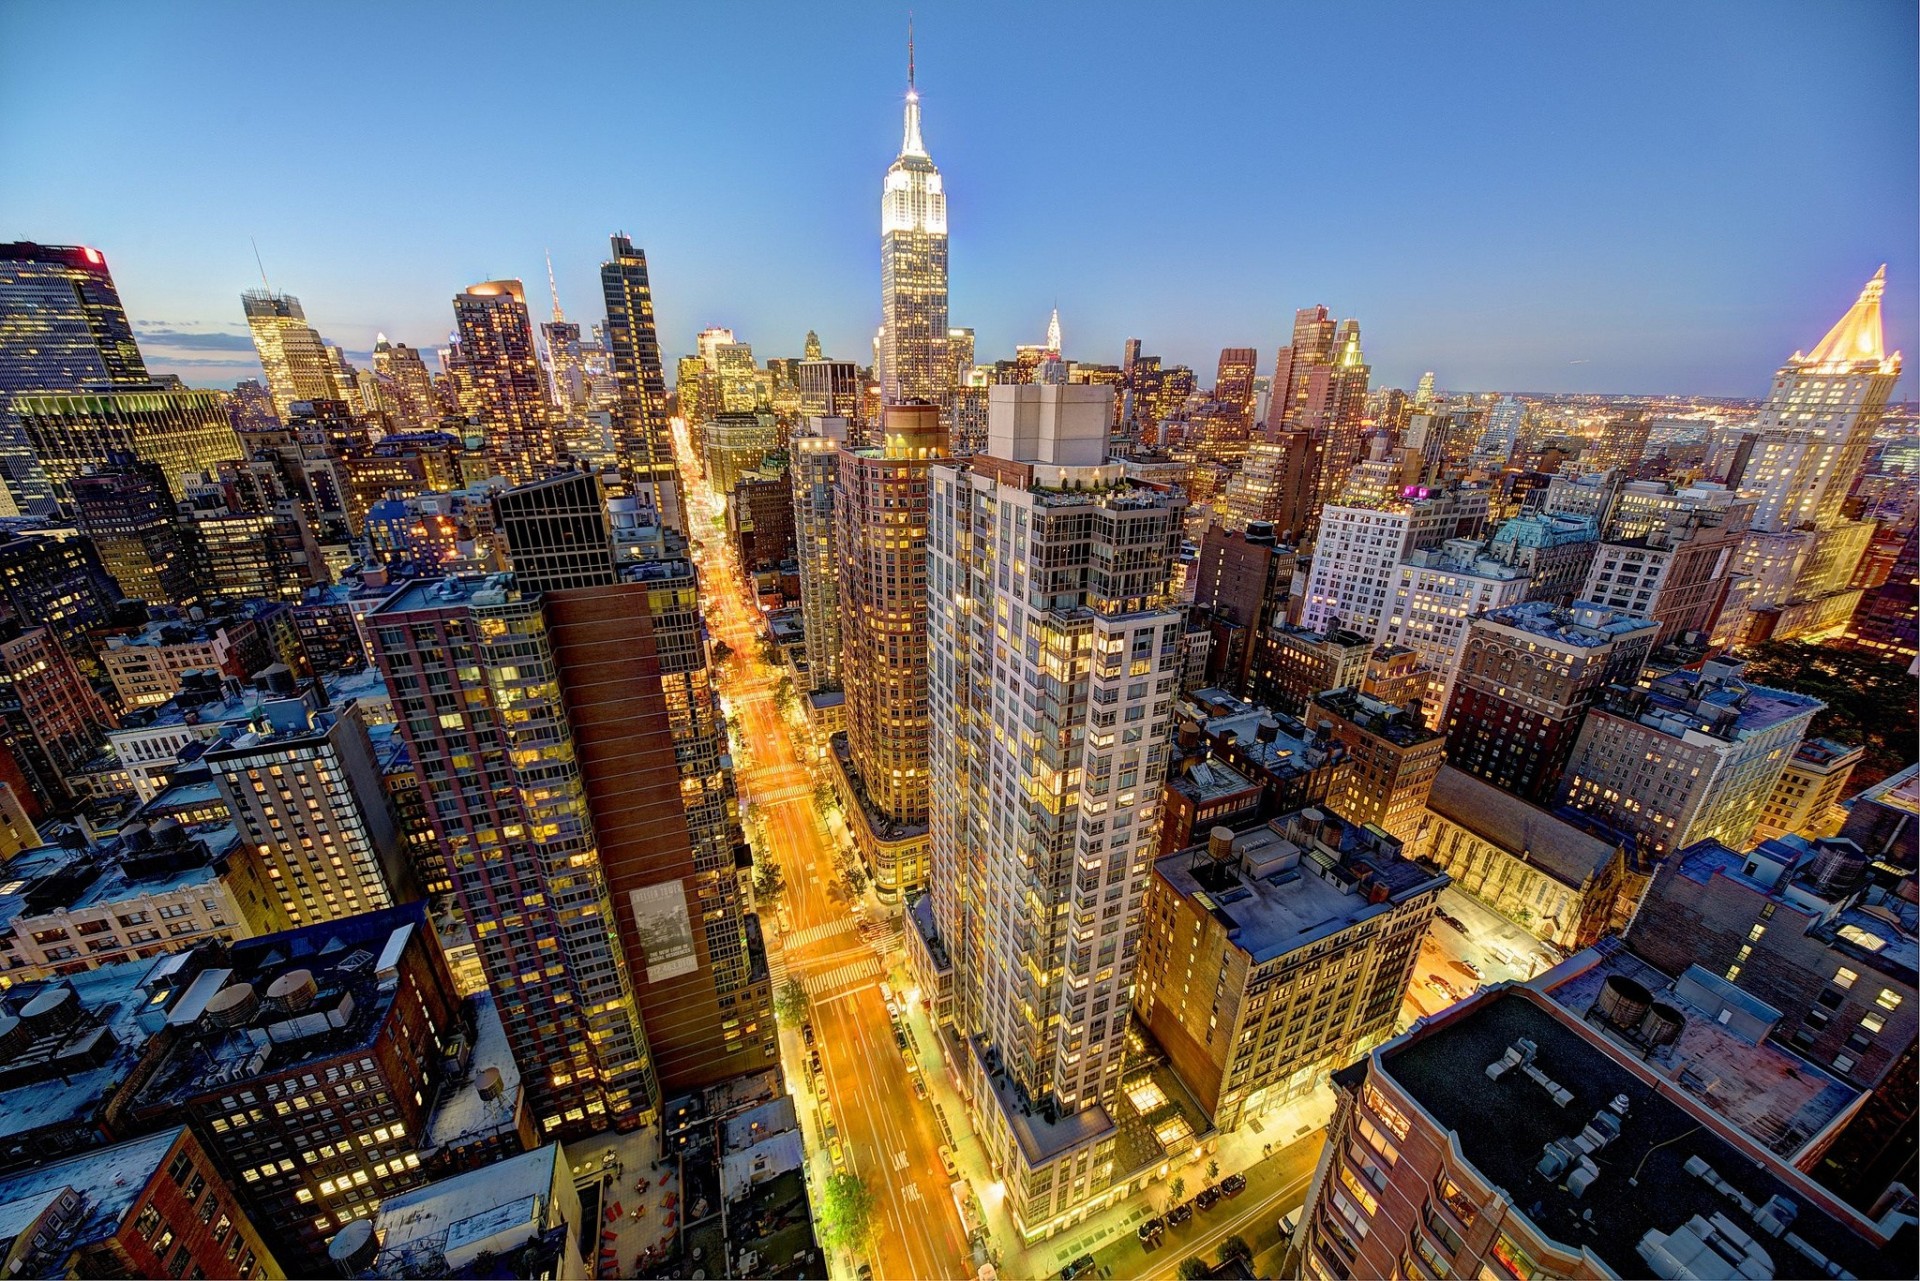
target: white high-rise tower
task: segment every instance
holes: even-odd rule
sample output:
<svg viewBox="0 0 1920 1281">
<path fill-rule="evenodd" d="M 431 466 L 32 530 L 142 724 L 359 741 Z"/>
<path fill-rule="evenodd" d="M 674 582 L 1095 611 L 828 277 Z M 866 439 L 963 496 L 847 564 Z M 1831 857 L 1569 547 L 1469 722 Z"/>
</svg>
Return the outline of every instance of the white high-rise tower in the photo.
<svg viewBox="0 0 1920 1281">
<path fill-rule="evenodd" d="M 948 245 L 946 203 L 940 174 L 927 154 L 921 136 L 919 100 L 914 82 L 913 41 L 909 31 L 909 87 L 906 96 L 903 147 L 885 176 L 882 204 L 882 258 L 883 320 L 876 361 L 885 402 L 925 401 L 939 404 L 948 388 Z"/>
</svg>

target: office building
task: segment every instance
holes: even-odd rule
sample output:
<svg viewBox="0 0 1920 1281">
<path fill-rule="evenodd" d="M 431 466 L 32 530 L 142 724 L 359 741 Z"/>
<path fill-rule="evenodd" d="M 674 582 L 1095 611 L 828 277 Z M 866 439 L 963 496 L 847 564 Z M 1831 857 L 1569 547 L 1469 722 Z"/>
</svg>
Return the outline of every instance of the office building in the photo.
<svg viewBox="0 0 1920 1281">
<path fill-rule="evenodd" d="M 1431 916 L 1448 878 L 1431 865 L 1403 855 L 1399 841 L 1319 809 L 1307 809 L 1239 834 L 1216 827 L 1206 842 L 1156 860 L 1147 895 L 1137 1005 L 1141 1017 L 1217 1130 L 1229 1131 L 1319 1087 L 1325 1073 L 1391 1036 Z"/>
<path fill-rule="evenodd" d="M 1331 505 L 1322 509 L 1300 624 L 1314 631 L 1340 627 L 1373 638 L 1389 617 L 1399 565 L 1414 551 L 1438 547 L 1449 538 L 1476 537 L 1485 521 L 1488 494 L 1481 488 L 1453 487 L 1436 491 L 1423 491 L 1366 506 Z"/>
<path fill-rule="evenodd" d="M 55 497 L 25 440 L 10 402 L 20 394 L 77 392 L 104 385 L 146 386 L 152 384 L 103 253 L 93 248 L 16 242 L 0 245 L 0 486 L 5 490 L 0 515 L 52 512 Z"/>
<path fill-rule="evenodd" d="M 471 415 L 477 418 L 484 435 L 487 455 L 495 473 L 516 481 L 534 480 L 561 465 L 560 437 L 534 339 L 522 284 L 516 279 L 476 284 L 454 298 L 463 376 L 471 402 Z"/>
<path fill-rule="evenodd" d="M 760 471 L 769 456 L 780 449 L 781 435 L 777 419 L 769 410 L 749 413 L 722 413 L 697 429 L 705 438 L 705 465 L 708 482 L 714 492 L 724 497 L 730 495 L 742 474 Z"/>
<path fill-rule="evenodd" d="M 447 1071 L 442 1061 L 460 1027 L 461 1005 L 423 906 L 413 904 L 230 944 L 173 1009 L 173 1035 L 157 1042 L 142 1071 L 115 1106 L 120 1127 L 135 1129 L 185 1121 L 269 1242 L 294 1270 L 318 1268 L 334 1230 L 423 1179 L 420 1150 Z"/>
<path fill-rule="evenodd" d="M 1446 871 L 1455 885 L 1544 941 L 1571 952 L 1588 946 L 1618 926 L 1627 855 L 1621 839 L 1584 826 L 1450 766 L 1442 766 L 1432 785 L 1418 831 L 1408 849 Z"/>
<path fill-rule="evenodd" d="M 1645 1061 L 1660 1042 L 1713 1019 L 1713 1009 L 1694 1017 L 1671 1003 L 1655 1004 L 1640 983 L 1614 981 L 1578 1010 L 1529 987 L 1499 984 L 1427 1020 L 1333 1075 L 1337 1107 L 1295 1238 L 1305 1276 L 1667 1277 L 1812 1275 L 1833 1268 L 1859 1276 L 1903 1275 L 1910 1251 L 1892 1239 L 1901 1216 L 1871 1221 L 1725 1119 L 1725 1106 L 1672 1086 L 1664 1068 Z M 1712 1069 L 1742 1095 L 1764 1095 L 1785 1064 L 1755 1064 L 1729 1045 Z"/>
<path fill-rule="evenodd" d="M 502 1278 L 585 1281 L 599 1224 L 586 1218 L 564 1147 L 554 1143 L 504 1159 L 495 1165 L 442 1179 L 387 1198 L 369 1218 L 347 1225 L 329 1245 L 330 1265 L 339 1276 L 377 1278 L 434 1276 L 469 1281 Z"/>
<path fill-rule="evenodd" d="M 1528 581 L 1525 599 L 1565 607 L 1578 598 L 1598 547 L 1599 521 L 1589 516 L 1526 511 L 1501 523 L 1489 540 L 1486 554 L 1522 571 Z"/>
<path fill-rule="evenodd" d="M 420 432 L 432 430 L 442 420 L 443 412 L 433 387 L 432 378 L 420 350 L 403 343 L 389 342 L 384 334 L 378 334 L 372 357 L 372 366 L 390 401 L 394 419 L 391 430 L 395 432 Z"/>
<path fill-rule="evenodd" d="M 1467 641 L 1471 618 L 1524 600 L 1528 583 L 1522 571 L 1488 556 L 1484 544 L 1472 539 L 1450 539 L 1437 548 L 1412 550 L 1395 570 L 1388 610 L 1375 636 L 1382 644 L 1411 650 L 1425 673 L 1424 687 L 1419 693 L 1422 714 L 1429 728 L 1441 729 Z"/>
<path fill-rule="evenodd" d="M 1753 503 L 1720 486 L 1698 486 L 1681 490 L 1659 481 L 1634 481 L 1621 487 L 1579 599 L 1659 622 L 1654 648 L 1680 635 L 1711 632 L 1729 585 Z"/>
<path fill-rule="evenodd" d="M 363 715 L 352 699 L 316 711 L 305 698 L 290 696 L 262 700 L 256 717 L 241 731 L 221 738 L 202 756 L 246 843 L 233 857 L 256 866 L 277 900 L 274 929 L 290 929 L 389 907 L 419 895 L 382 783 Z"/>
<path fill-rule="evenodd" d="M 925 886 L 929 805 L 928 548 L 930 470 L 946 457 L 946 433 L 935 405 L 888 405 L 882 411 L 882 444 L 876 448 L 845 448 L 840 452 L 833 510 L 843 671 L 859 678 L 847 682 L 848 756 L 839 776 L 857 843 L 873 874 L 877 891 L 888 901 Z"/>
<path fill-rule="evenodd" d="M 1222 348 L 1218 362 L 1213 400 L 1234 414 L 1244 429 L 1251 429 L 1254 423 L 1255 384 L 1258 356 L 1256 349 L 1249 347 Z"/>
<path fill-rule="evenodd" d="M 940 404 L 951 381 L 948 348 L 948 235 L 946 199 L 940 174 L 924 148 L 910 40 L 908 84 L 901 151 L 885 175 L 881 208 L 882 320 L 875 371 L 885 403 L 918 402 Z"/>
<path fill-rule="evenodd" d="M 1823 702 L 1814 698 L 1743 681 L 1738 663 L 1709 661 L 1699 673 L 1681 669 L 1654 680 L 1648 689 L 1611 685 L 1586 716 L 1558 794 L 1559 800 L 1637 838 L 1643 858 L 1657 858 L 1709 838 L 1745 849 L 1783 770 Z"/>
<path fill-rule="evenodd" d="M 296 296 L 253 289 L 242 294 L 243 312 L 266 379 L 276 416 L 285 423 L 295 402 L 344 399 L 344 392 L 323 339 L 307 322 L 304 310 Z"/>
<path fill-rule="evenodd" d="M 176 1125 L 136 1139 L 0 1177 L 0 1203 L 10 1208 L 3 1256 L 10 1276 L 186 1276 L 274 1279 L 288 1276 L 240 1204 L 235 1193 L 192 1130 Z"/>
<path fill-rule="evenodd" d="M 1305 717 L 1346 749 L 1348 764 L 1336 780 L 1328 799 L 1332 809 L 1358 825 L 1374 824 L 1404 843 L 1411 841 L 1418 830 L 1431 787 L 1445 759 L 1445 736 L 1429 729 L 1412 709 L 1392 706 L 1350 687 L 1318 693 L 1312 700 Z"/>
<path fill-rule="evenodd" d="M 1908 533 L 1885 581 L 1877 587 L 1864 591 L 1847 628 L 1847 639 L 1858 648 L 1909 664 L 1920 655 L 1920 590 L 1916 590 L 1916 577 L 1920 572 L 1920 541 L 1914 533 Z"/>
<path fill-rule="evenodd" d="M 1296 717 L 1306 714 L 1313 696 L 1328 689 L 1357 686 L 1362 682 L 1374 645 L 1371 636 L 1335 627 L 1321 632 L 1277 621 L 1259 641 L 1250 678 L 1250 698 Z"/>
<path fill-rule="evenodd" d="M 1774 1018 L 1764 1035 L 1820 1065 L 1870 1097 L 1846 1130 L 1823 1154 L 1818 1175 L 1858 1205 L 1871 1205 L 1913 1152 L 1916 1014 L 1914 915 L 1910 898 L 1871 875 L 1867 856 L 1851 839 L 1786 837 L 1767 840 L 1744 854 L 1715 839 L 1679 850 L 1658 871 L 1626 936 L 1627 947 L 1661 970 L 1677 974 L 1695 966 L 1765 1003 Z"/>
<path fill-rule="evenodd" d="M 725 508 L 729 537 L 735 548 L 737 563 L 749 572 L 762 568 L 776 568 L 794 558 L 796 550 L 793 499 L 790 481 L 783 471 L 770 469 L 742 474 Z"/>
<path fill-rule="evenodd" d="M 1296 563 L 1293 549 L 1278 542 L 1271 526 L 1256 523 L 1241 531 L 1230 531 L 1215 523 L 1205 533 L 1191 576 L 1195 614 L 1213 633 L 1207 671 L 1208 681 L 1244 693 L 1260 639 L 1269 633 L 1276 619 L 1283 618 Z"/>
<path fill-rule="evenodd" d="M 655 1102 L 652 1066 L 604 864 L 598 851 L 577 754 L 551 750 L 569 736 L 549 625 L 537 597 L 522 598 L 504 578 L 472 578 L 408 584 L 368 618 L 368 629 L 454 883 L 454 894 L 471 929 L 516 1062 L 528 1065 L 529 1109 L 545 1138 L 637 1124 Z M 537 845 L 527 837 L 536 829 L 547 833 Z"/>
<path fill-rule="evenodd" d="M 1269 819 L 1311 807 L 1324 807 L 1347 765 L 1347 750 L 1322 728 L 1310 728 L 1299 719 L 1215 690 L 1200 690 L 1176 709 L 1184 717 L 1169 772 L 1168 792 L 1162 818 L 1161 852 L 1170 853 L 1203 840 L 1209 828 L 1219 823 L 1236 826 L 1238 810 L 1230 808 L 1208 815 L 1202 806 L 1180 804 L 1174 797 L 1180 778 L 1205 761 L 1245 779 L 1256 791 L 1247 819 Z"/>
<path fill-rule="evenodd" d="M 189 540 L 192 531 L 177 520 L 172 492 L 159 465 L 117 453 L 99 470 L 73 478 L 68 485 L 78 528 L 94 545 L 103 567 L 118 585 L 123 595 L 155 606 L 166 604 L 188 609 L 201 603 L 206 593 L 196 573 L 198 557 Z"/>
<path fill-rule="evenodd" d="M 195 620 L 165 619 L 152 622 L 138 632 L 109 635 L 100 662 L 124 710 L 161 706 L 180 692 L 186 674 L 201 671 L 244 681 L 272 661 L 254 620 L 239 612 L 225 616 Z"/>
<path fill-rule="evenodd" d="M 99 750 L 110 722 L 104 705 L 49 628 L 0 625 L 0 750 L 0 780 L 10 784 L 33 818 L 65 809 L 75 798 L 65 779 L 81 771 Z"/>
<path fill-rule="evenodd" d="M 1315 509 L 1313 503 L 1316 453 L 1313 439 L 1306 431 L 1269 430 L 1249 442 L 1239 469 L 1228 480 L 1219 502 L 1223 522 L 1229 530 L 1242 530 L 1258 522 L 1270 525 L 1282 539 L 1289 541 L 1304 536 Z"/>
<path fill-rule="evenodd" d="M 1469 622 L 1467 639 L 1444 723 L 1450 764 L 1521 797 L 1550 796 L 1565 768 L 1586 713 L 1607 685 L 1635 680 L 1659 627 L 1653 620 L 1584 605 L 1563 609 L 1538 600 L 1491 611 Z"/>
<path fill-rule="evenodd" d="M 0 532 L 0 625 L 11 622 L 25 628 L 45 625 L 76 660 L 90 663 L 98 643 L 92 633 L 113 621 L 119 593 L 88 539 L 74 536 L 70 527 L 41 533 Z"/>
<path fill-rule="evenodd" d="M 1132 1173 L 1114 1162 L 1127 1013 L 1180 661 L 1183 615 L 1170 594 L 1185 499 L 1178 494 L 1129 483 L 1124 465 L 1108 458 L 1112 389 L 1102 386 L 1040 385 L 993 387 L 988 450 L 966 463 L 935 464 L 928 546 L 934 931 L 924 954 L 951 957 L 950 971 L 934 987 L 949 990 L 976 1120 L 1017 1230 L 1037 1239 L 1120 1194 Z M 1019 728 L 1032 715 L 1045 729 Z"/>
<path fill-rule="evenodd" d="M 1510 395 L 1497 400 L 1488 412 L 1486 427 L 1475 449 L 1477 454 L 1497 464 L 1506 462 L 1517 449 L 1528 414 L 1527 404 Z"/>
<path fill-rule="evenodd" d="M 1754 831 L 1755 839 L 1764 840 L 1786 835 L 1797 835 L 1811 838 L 1835 835 L 1848 817 L 1839 804 L 1855 769 L 1864 756 L 1864 748 L 1815 737 L 1803 739 L 1789 759 L 1763 809 Z"/>
<path fill-rule="evenodd" d="M 845 416 L 808 417 L 804 429 L 790 440 L 792 504 L 807 657 L 807 684 L 812 693 L 841 687 L 841 642 L 838 577 L 839 559 L 835 540 L 834 507 L 842 447 L 848 444 L 851 424 Z"/>
<path fill-rule="evenodd" d="M 851 420 L 859 414 L 862 387 L 858 368 L 853 362 L 822 359 L 802 360 L 798 366 L 801 415 L 806 418 L 836 417 Z M 704 418 L 687 417 L 689 422 L 705 421 Z"/>
<path fill-rule="evenodd" d="M 760 371 L 749 344 L 735 342 L 715 345 L 712 349 L 714 369 L 718 382 L 721 412 L 750 413 L 769 406 L 767 396 L 762 393 Z"/>
<path fill-rule="evenodd" d="M 74 478 L 123 454 L 156 464 L 175 497 L 183 496 L 188 481 L 244 454 L 227 414 L 222 393 L 178 386 L 154 385 L 68 393 L 15 395 L 12 409 L 47 479 L 61 497 L 67 497 Z"/>
</svg>

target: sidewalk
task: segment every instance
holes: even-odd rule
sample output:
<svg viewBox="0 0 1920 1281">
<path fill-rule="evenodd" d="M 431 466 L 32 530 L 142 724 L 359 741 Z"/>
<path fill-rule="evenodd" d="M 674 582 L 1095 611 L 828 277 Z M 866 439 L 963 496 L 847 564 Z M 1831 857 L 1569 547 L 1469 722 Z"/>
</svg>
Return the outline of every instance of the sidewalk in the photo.
<svg viewBox="0 0 1920 1281">
<path fill-rule="evenodd" d="M 1129 1262 L 1129 1251 L 1111 1260 L 1104 1252 L 1118 1245 L 1129 1246 L 1131 1261 L 1158 1267 L 1169 1246 L 1150 1256 L 1140 1248 L 1135 1230 L 1142 1219 L 1162 1213 L 1168 1200 L 1167 1187 L 1175 1177 L 1185 1180 L 1184 1197 L 1190 1199 L 1212 1181 L 1205 1176 L 1209 1161 L 1218 1161 L 1220 1179 L 1237 1171 L 1248 1175 L 1249 1187 L 1236 1202 L 1250 1206 L 1272 1192 L 1262 1182 L 1277 1186 L 1288 1164 L 1274 1160 L 1324 1129 L 1332 1114 L 1335 1096 L 1323 1082 L 1307 1095 L 1271 1109 L 1230 1134 L 1216 1137 L 1172 1165 L 1165 1180 L 1155 1180 L 1143 1191 L 1050 1238 L 1028 1245 L 1022 1241 L 1004 1207 L 1004 1192 L 987 1161 L 984 1147 L 969 1126 L 966 1109 L 945 1059 L 945 1045 L 928 1020 L 925 1003 L 916 999 L 907 1003 L 905 1017 L 930 1098 L 949 1124 L 960 1177 L 970 1185 L 980 1205 L 988 1241 L 989 1260 L 1008 1281 L 1051 1277 L 1074 1258 L 1093 1252 L 1105 1266 Z M 897 992 L 914 992 L 902 957 L 890 957 L 889 979 Z M 1115 1277 L 1133 1275 L 1115 1268 Z"/>
</svg>

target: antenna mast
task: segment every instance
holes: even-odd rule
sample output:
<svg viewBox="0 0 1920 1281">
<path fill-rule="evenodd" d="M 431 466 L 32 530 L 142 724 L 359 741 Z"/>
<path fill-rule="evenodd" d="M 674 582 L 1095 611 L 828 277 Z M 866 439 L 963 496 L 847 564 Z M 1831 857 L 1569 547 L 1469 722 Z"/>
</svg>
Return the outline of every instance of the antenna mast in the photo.
<svg viewBox="0 0 1920 1281">
<path fill-rule="evenodd" d="M 257 239 L 251 236 L 250 241 L 261 277 L 263 286 L 267 293 L 271 294 L 271 289 L 257 245 Z"/>
<path fill-rule="evenodd" d="M 552 263 L 550 249 L 545 253 L 547 272 L 549 278 L 550 292 L 552 299 L 552 313 L 554 323 L 564 322 L 564 316 L 558 296 Z"/>
</svg>

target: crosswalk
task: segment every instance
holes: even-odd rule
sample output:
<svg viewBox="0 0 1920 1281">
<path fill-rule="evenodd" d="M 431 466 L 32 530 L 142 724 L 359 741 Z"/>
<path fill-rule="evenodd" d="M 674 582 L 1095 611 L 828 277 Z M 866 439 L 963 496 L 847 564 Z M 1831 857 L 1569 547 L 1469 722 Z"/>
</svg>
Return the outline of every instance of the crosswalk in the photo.
<svg viewBox="0 0 1920 1281">
<path fill-rule="evenodd" d="M 782 948 L 802 947 L 822 939 L 832 937 L 854 929 L 856 924 L 852 918 L 843 917 L 836 920 L 783 935 L 781 939 Z"/>
<path fill-rule="evenodd" d="M 885 968 L 878 958 L 868 957 L 819 974 L 811 975 L 802 980 L 803 986 L 809 995 L 819 995 L 840 987 L 884 974 Z"/>
</svg>

